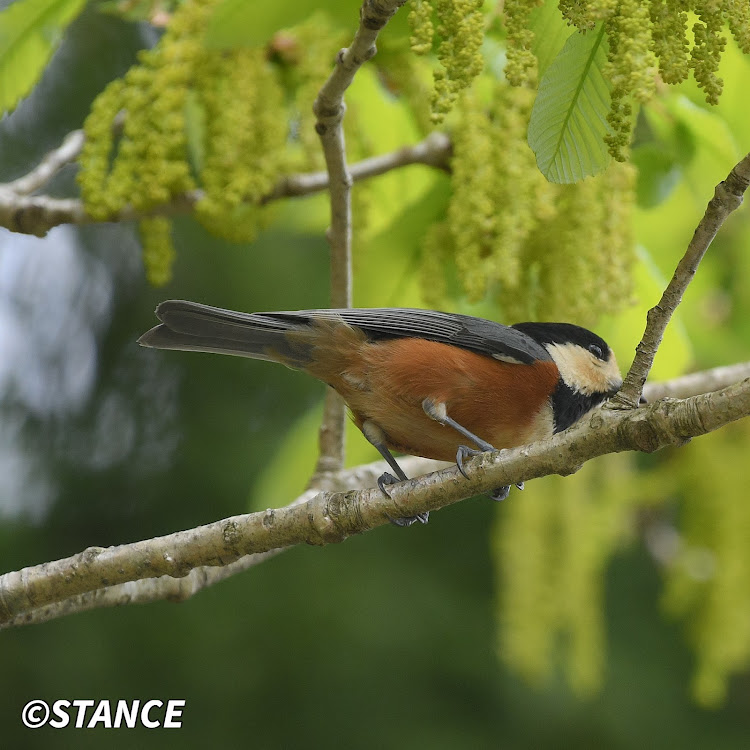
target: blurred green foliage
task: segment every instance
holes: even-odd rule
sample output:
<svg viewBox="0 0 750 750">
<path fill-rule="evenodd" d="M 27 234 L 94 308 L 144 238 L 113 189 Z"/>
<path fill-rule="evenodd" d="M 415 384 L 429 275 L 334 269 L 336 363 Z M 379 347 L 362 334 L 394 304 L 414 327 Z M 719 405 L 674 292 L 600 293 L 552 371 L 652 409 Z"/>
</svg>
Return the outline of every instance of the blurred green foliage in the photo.
<svg viewBox="0 0 750 750">
<path fill-rule="evenodd" d="M 540 748 L 741 747 L 749 730 L 750 524 L 744 496 L 749 428 L 744 423 L 656 456 L 611 456 L 585 466 L 576 476 L 536 480 L 497 507 L 484 497 L 435 514 L 426 529 L 383 529 L 328 549 L 295 549 L 180 606 L 162 604 L 87 614 L 2 634 L 0 712 L 9 746 L 40 748 L 99 745 L 98 732 L 29 732 L 20 725 L 20 708 L 30 698 L 186 698 L 185 729 L 175 733 L 111 732 L 106 741 L 124 746 L 256 745 L 262 747 L 479 747 Z M 234 513 L 287 504 L 304 486 L 314 463 L 321 385 L 282 368 L 233 358 L 139 351 L 133 341 L 154 322 L 151 310 L 163 296 L 188 298 L 236 309 L 293 309 L 327 305 L 327 204 L 324 195 L 270 205 L 254 242 L 230 245 L 187 217 L 174 221 L 173 242 L 179 251 L 172 280 L 159 293 L 147 287 L 134 263 L 131 227 L 82 228 L 76 234 L 84 290 L 111 294 L 111 310 L 95 330 L 98 357 L 94 384 L 78 405 L 33 410 L 10 388 L 2 400 L 4 424 L 17 424 L 17 443 L 47 480 L 52 500 L 37 517 L 14 497 L 0 497 L 0 557 L 4 571 L 71 554 L 93 544 L 117 544 L 186 528 Z M 616 207 L 611 192 L 578 185 L 577 232 L 546 234 L 565 290 L 592 299 L 613 258 L 595 254 L 607 236 L 601 217 L 622 210 L 622 253 L 637 247 L 618 279 L 628 284 L 596 325 L 627 367 L 646 317 L 688 242 L 713 190 L 750 143 L 750 102 L 743 92 L 750 64 L 731 40 L 723 56 L 724 95 L 714 108 L 692 80 L 659 95 L 640 110 L 633 152 L 638 179 Z M 410 167 L 355 186 L 355 305 L 424 305 L 426 289 L 450 309 L 504 320 L 533 301 L 523 255 L 516 258 L 523 283 L 504 289 L 502 273 L 472 300 L 454 272 L 460 261 L 422 242 L 451 211 L 460 218 L 456 179 L 426 167 Z M 39 88 L 0 127 L 0 180 L 19 175 L 84 119 L 100 90 L 136 63 L 136 49 L 154 41 L 147 30 L 89 10 L 75 24 Z M 666 337 L 653 369 L 655 379 L 750 358 L 749 220 L 740 210 L 718 236 Z M 418 140 L 429 126 L 430 64 L 408 53 L 410 31 L 403 11 L 384 32 L 377 63 L 360 71 L 347 98 L 350 157 L 356 159 Z M 307 124 L 317 82 L 287 58 L 281 79 L 290 123 Z M 330 64 L 325 50 L 353 31 L 358 3 L 317 2 L 334 19 L 316 48 L 314 68 L 319 76 Z M 494 152 L 490 167 L 517 180 L 531 179 L 522 122 L 513 141 Z M 471 95 L 492 102 L 503 57 L 501 36 L 484 51 L 487 68 Z M 274 33 L 300 6 L 252 3 L 258 28 Z M 56 300 L 54 289 L 27 295 L 20 281 L 8 309 L 38 308 Z M 353 429 L 349 441 L 350 464 L 377 457 Z M 290 149 L 313 161 L 315 139 L 292 130 Z M 556 313 L 589 322 L 607 305 L 600 301 L 575 313 L 559 306 Z M 62 233 L 57 230 L 24 254 L 60 251 Z M 94 461 L 95 449 L 127 436 L 120 449 Z M 119 394 L 117 420 L 101 422 L 113 392 Z M 461 127 L 466 97 L 446 120 L 446 127 Z M 76 189 L 69 173 L 54 184 L 61 195 Z M 583 255 L 590 259 L 582 278 L 570 270 Z M 513 184 L 486 181 L 511 200 Z M 12 251 L 13 238 L 3 237 L 0 260 Z M 297 32 L 311 46 L 316 25 Z M 486 128 L 511 115 L 496 111 Z"/>
</svg>

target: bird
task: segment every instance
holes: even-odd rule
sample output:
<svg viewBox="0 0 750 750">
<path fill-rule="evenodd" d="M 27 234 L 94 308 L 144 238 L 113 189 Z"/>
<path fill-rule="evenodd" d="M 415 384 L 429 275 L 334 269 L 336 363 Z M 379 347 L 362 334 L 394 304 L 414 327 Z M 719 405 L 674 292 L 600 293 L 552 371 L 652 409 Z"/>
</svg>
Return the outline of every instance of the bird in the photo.
<svg viewBox="0 0 750 750">
<path fill-rule="evenodd" d="M 388 496 L 387 486 L 408 479 L 391 451 L 455 462 L 465 477 L 464 459 L 483 451 L 508 449 L 547 438 L 566 429 L 618 391 L 623 382 L 614 352 L 602 338 L 588 329 L 570 323 L 526 322 L 509 325 L 467 315 L 414 308 L 352 308 L 250 313 L 232 311 L 185 300 L 165 300 L 154 311 L 160 323 L 142 335 L 137 343 L 150 348 L 228 354 L 275 362 L 308 373 L 332 387 L 343 397 L 357 427 L 387 462 L 393 473 L 385 472 L 377 481 L 382 492 Z M 417 521 L 427 524 L 429 511 L 390 521 L 406 527 Z M 508 497 L 510 486 L 495 489 L 489 496 L 499 501 Z"/>
</svg>

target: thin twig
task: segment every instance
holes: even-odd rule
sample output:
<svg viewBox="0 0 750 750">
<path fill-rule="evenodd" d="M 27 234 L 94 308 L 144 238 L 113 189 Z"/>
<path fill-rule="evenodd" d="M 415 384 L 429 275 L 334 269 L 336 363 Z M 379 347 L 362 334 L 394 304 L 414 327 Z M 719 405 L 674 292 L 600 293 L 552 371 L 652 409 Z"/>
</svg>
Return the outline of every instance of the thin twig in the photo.
<svg viewBox="0 0 750 750">
<path fill-rule="evenodd" d="M 352 181 L 356 182 L 384 174 L 395 169 L 414 164 L 420 164 L 448 171 L 452 145 L 448 135 L 435 130 L 423 140 L 412 146 L 403 147 L 395 151 L 365 159 L 350 165 L 349 170 Z M 313 173 L 290 175 L 279 180 L 273 189 L 260 202 L 264 204 L 281 198 L 303 196 L 327 189 L 329 185 L 329 176 L 327 170 Z"/>
<path fill-rule="evenodd" d="M 338 53 L 333 71 L 322 87 L 313 105 L 316 122 L 315 128 L 320 138 L 329 177 L 331 216 L 328 238 L 331 250 L 330 263 L 330 300 L 332 308 L 346 308 L 352 306 L 352 251 L 351 189 L 353 182 L 346 160 L 343 120 L 345 112 L 344 94 L 360 67 L 377 53 L 375 43 L 379 33 L 405 0 L 365 0 L 360 10 L 360 24 L 351 44 Z M 332 389 L 326 393 L 323 416 L 319 434 L 319 457 L 313 479 L 322 473 L 343 468 L 345 457 L 345 405 L 343 399 Z"/>
<path fill-rule="evenodd" d="M 67 598 L 60 602 L 54 603 L 28 611 L 2 624 L 0 628 L 15 627 L 25 625 L 38 624 L 73 614 L 98 609 L 137 604 L 144 604 L 160 601 L 182 602 L 192 597 L 200 591 L 248 569 L 274 556 L 284 550 L 273 550 L 268 552 L 245 556 L 223 567 L 196 567 L 189 574 L 182 578 L 174 578 L 166 575 L 155 578 L 142 579 L 102 588 Z"/>
<path fill-rule="evenodd" d="M 74 161 L 79 156 L 84 144 L 85 138 L 83 130 L 75 130 L 68 134 L 59 147 L 49 152 L 39 163 L 35 168 L 25 175 L 5 185 L 6 189 L 19 195 L 26 195 L 30 194 L 44 185 L 64 166 Z"/>
<path fill-rule="evenodd" d="M 636 348 L 636 355 L 621 389 L 610 403 L 613 408 L 634 408 L 638 403 L 665 330 L 687 287 L 693 278 L 700 262 L 716 234 L 729 214 L 741 205 L 744 193 L 750 183 L 750 153 L 731 170 L 726 180 L 718 185 L 697 228 L 685 254 L 679 263 L 672 278 L 657 305 L 648 311 L 646 328 L 641 341 Z"/>
<path fill-rule="evenodd" d="M 51 228 L 63 224 L 90 224 L 100 221 L 88 215 L 80 199 L 59 199 L 44 195 L 23 195 L 11 187 L 25 180 L 40 167 L 12 183 L 0 184 L 0 225 L 12 231 L 40 236 L 44 236 Z M 442 133 L 434 132 L 417 144 L 363 160 L 350 166 L 350 173 L 354 182 L 371 178 L 392 170 L 415 164 L 420 164 L 448 171 L 451 152 L 451 143 L 449 137 Z M 329 177 L 326 171 L 291 175 L 280 178 L 275 187 L 261 200 L 262 204 L 289 197 L 300 197 L 317 193 L 327 189 L 329 184 Z M 113 222 L 134 220 L 157 215 L 172 216 L 191 212 L 203 195 L 202 191 L 196 190 L 174 198 L 170 202 L 146 211 L 137 211 L 129 205 L 106 219 Z"/>
</svg>

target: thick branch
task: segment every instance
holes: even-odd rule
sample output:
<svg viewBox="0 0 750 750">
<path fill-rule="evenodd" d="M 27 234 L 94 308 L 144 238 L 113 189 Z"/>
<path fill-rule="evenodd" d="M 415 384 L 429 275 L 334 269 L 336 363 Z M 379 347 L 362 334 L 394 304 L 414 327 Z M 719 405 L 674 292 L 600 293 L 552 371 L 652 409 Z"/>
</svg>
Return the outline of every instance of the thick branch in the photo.
<svg viewBox="0 0 750 750">
<path fill-rule="evenodd" d="M 128 582 L 70 597 L 62 601 L 23 613 L 5 623 L 5 627 L 39 623 L 87 610 L 132 604 L 148 603 L 161 600 L 180 601 L 190 598 L 202 590 L 263 562 L 282 550 L 272 552 L 248 555 L 224 567 L 196 567 L 184 578 L 161 577 Z M 648 383 L 643 392 L 650 403 L 663 397 L 684 398 L 720 389 L 750 376 L 750 361 L 694 373 L 661 383 Z M 307 491 L 293 502 L 297 504 L 311 499 L 320 491 L 338 492 L 373 487 L 381 474 L 389 469 L 383 460 L 349 469 L 319 474 L 316 478 L 315 489 Z M 407 475 L 416 476 L 444 468 L 448 465 L 437 461 L 410 456 L 401 458 L 400 462 Z"/>
<path fill-rule="evenodd" d="M 620 391 L 611 402 L 613 407 L 634 408 L 638 402 L 665 330 L 688 285 L 692 280 L 700 262 L 716 234 L 729 214 L 741 205 L 744 193 L 750 183 L 750 154 L 749 154 L 732 169 L 726 180 L 718 185 L 701 221 L 697 228 L 685 254 L 679 263 L 658 305 L 648 311 L 645 333 L 636 349 L 636 355 Z"/>
<path fill-rule="evenodd" d="M 494 488 L 550 474 L 573 474 L 585 461 L 604 454 L 629 450 L 653 451 L 670 444 L 679 444 L 750 414 L 750 378 L 721 390 L 679 401 L 665 400 L 634 410 L 595 410 L 571 429 L 544 441 L 512 450 L 483 453 L 464 464 L 470 477 L 467 481 L 454 466 L 390 487 L 391 498 L 384 497 L 378 489 L 341 492 L 323 491 L 302 503 L 274 510 L 232 517 L 212 524 L 158 538 L 110 548 L 92 548 L 72 557 L 0 576 L 0 623 L 21 622 L 25 613 L 93 591 L 136 580 L 164 576 L 181 579 L 198 566 L 226 566 L 247 555 L 262 553 L 302 543 L 321 545 L 334 543 L 388 522 L 388 517 L 402 517 L 440 508 Z"/>
<path fill-rule="evenodd" d="M 155 578 L 144 578 L 99 588 L 24 612 L 0 624 L 0 628 L 40 623 L 84 611 L 133 604 L 141 604 L 164 600 L 179 602 L 192 597 L 200 591 L 267 560 L 285 549 L 281 548 L 266 552 L 246 555 L 223 567 L 197 566 L 181 579 L 165 575 Z M 289 505 L 299 505 L 315 498 L 319 491 L 342 492 L 354 489 L 365 489 L 375 485 L 379 476 L 389 468 L 384 460 L 348 469 L 320 475 L 316 489 L 307 490 Z M 400 459 L 401 466 L 408 474 L 417 475 L 444 468 L 447 464 L 429 459 L 408 456 Z"/>
</svg>

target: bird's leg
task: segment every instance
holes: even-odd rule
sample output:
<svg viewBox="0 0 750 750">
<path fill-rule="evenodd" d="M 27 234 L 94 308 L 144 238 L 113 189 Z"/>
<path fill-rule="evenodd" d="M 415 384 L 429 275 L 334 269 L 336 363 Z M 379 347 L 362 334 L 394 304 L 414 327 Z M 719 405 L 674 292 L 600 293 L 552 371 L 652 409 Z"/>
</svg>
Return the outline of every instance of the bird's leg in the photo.
<svg viewBox="0 0 750 750">
<path fill-rule="evenodd" d="M 459 446 L 456 457 L 457 466 L 461 474 L 468 479 L 463 463 L 464 459 L 488 451 L 496 450 L 493 446 L 480 438 L 447 415 L 446 404 L 436 402 L 432 399 L 427 398 L 422 401 L 422 406 L 427 416 L 441 424 L 451 427 L 478 446 L 480 450 L 476 450 L 464 445 Z M 510 491 L 510 486 L 503 486 L 492 491 L 488 496 L 495 501 L 501 501 L 507 498 Z M 515 484 L 519 490 L 524 490 L 524 483 Z"/>
<path fill-rule="evenodd" d="M 362 431 L 366 439 L 376 448 L 396 474 L 396 476 L 388 472 L 383 473 L 377 480 L 378 487 L 385 496 L 391 498 L 384 486 L 408 480 L 408 478 L 388 449 L 384 433 L 378 425 L 368 420 L 362 424 Z M 414 516 L 397 518 L 388 517 L 391 523 L 398 526 L 407 527 L 418 521 L 424 524 L 429 521 L 429 510 Z"/>
</svg>

